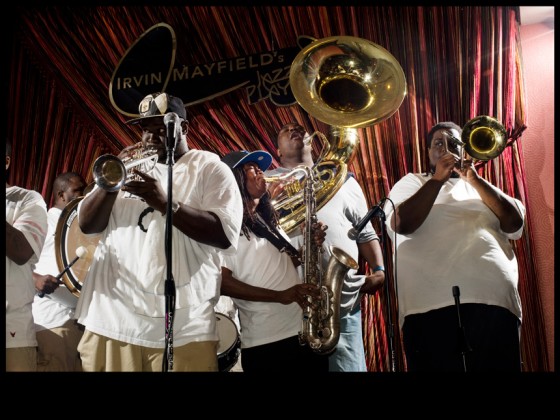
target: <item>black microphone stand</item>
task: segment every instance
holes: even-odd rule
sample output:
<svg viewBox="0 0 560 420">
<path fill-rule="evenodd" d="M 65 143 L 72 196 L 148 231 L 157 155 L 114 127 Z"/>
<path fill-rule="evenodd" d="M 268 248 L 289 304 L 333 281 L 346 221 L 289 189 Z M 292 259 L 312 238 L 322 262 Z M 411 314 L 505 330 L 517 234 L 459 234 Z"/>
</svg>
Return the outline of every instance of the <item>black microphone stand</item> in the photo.
<svg viewBox="0 0 560 420">
<path fill-rule="evenodd" d="M 165 347 L 163 361 L 163 372 L 173 370 L 173 327 L 175 307 L 176 289 L 172 271 L 172 235 L 173 221 L 172 200 L 173 178 L 174 153 L 175 147 L 175 135 L 171 136 L 167 135 L 167 159 L 166 163 L 168 167 L 167 204 L 166 215 L 165 238 L 165 250 L 167 269 L 165 284 Z"/>
<path fill-rule="evenodd" d="M 395 334 L 392 316 L 391 298 L 388 278 L 387 275 L 384 284 L 384 290 L 386 302 L 386 320 L 387 336 L 389 351 L 390 372 L 397 372 L 398 370 L 395 348 Z M 381 229 L 381 236 L 384 245 L 386 238 L 386 231 L 385 226 L 386 216 L 384 210 L 379 210 L 378 212 L 380 220 Z M 384 267 L 388 267 L 387 262 L 387 253 L 382 249 L 384 263 Z"/>
<path fill-rule="evenodd" d="M 462 357 L 463 368 L 464 372 L 467 372 L 466 354 L 472 350 L 468 342 L 464 328 L 461 318 L 460 309 L 460 301 L 459 297 L 460 295 L 460 291 L 458 286 L 453 286 L 452 291 L 454 298 L 457 311 L 458 321 L 458 347 Z"/>
</svg>

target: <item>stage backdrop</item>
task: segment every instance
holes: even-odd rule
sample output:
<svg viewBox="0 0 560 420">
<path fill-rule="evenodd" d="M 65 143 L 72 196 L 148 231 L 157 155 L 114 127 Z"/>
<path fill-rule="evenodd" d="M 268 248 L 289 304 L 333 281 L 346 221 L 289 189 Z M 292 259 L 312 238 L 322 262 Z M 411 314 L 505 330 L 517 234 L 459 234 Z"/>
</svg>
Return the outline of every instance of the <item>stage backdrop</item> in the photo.
<svg viewBox="0 0 560 420">
<path fill-rule="evenodd" d="M 425 170 L 426 156 L 425 132 L 437 121 L 452 120 L 462 125 L 477 115 L 491 115 L 504 124 L 510 141 L 501 156 L 479 167 L 479 173 L 525 204 L 528 210 L 527 234 L 514 244 L 520 264 L 520 291 L 524 307 L 522 344 L 525 371 L 548 371 L 541 302 L 529 291 L 537 289 L 537 268 L 532 264 L 531 203 L 527 202 L 521 135 L 526 126 L 523 69 L 520 59 L 518 7 L 301 7 L 217 7 L 191 6 L 175 7 L 139 6 L 133 7 L 25 6 L 7 20 L 12 27 L 6 44 L 8 60 L 3 61 L 8 77 L 5 82 L 6 132 L 15 147 L 8 182 L 40 191 L 50 205 L 51 184 L 58 173 L 73 169 L 92 181 L 91 168 L 96 158 L 104 153 L 117 154 L 124 147 L 140 141 L 140 131 L 125 124 L 130 117 L 112 101 L 110 85 L 119 63 L 141 35 L 156 24 L 171 26 L 175 34 L 176 52 L 173 63 L 176 69 L 190 69 L 189 77 L 200 77 L 201 88 L 209 89 L 208 99 L 188 105 L 189 132 L 188 140 L 190 148 L 210 150 L 222 155 L 231 150 L 265 149 L 276 156 L 273 140 L 281 125 L 295 120 L 311 131 L 328 132 L 328 126 L 297 104 L 285 105 L 281 96 L 261 94 L 259 86 L 275 92 L 284 87 L 288 64 L 284 62 L 276 72 L 263 71 L 264 77 L 256 79 L 254 72 L 233 82 L 210 78 L 204 71 L 214 64 L 241 71 L 266 62 L 275 51 L 292 55 L 300 37 L 354 36 L 376 43 L 394 55 L 404 70 L 408 92 L 398 111 L 384 122 L 361 129 L 356 155 L 349 165 L 363 188 L 371 207 L 385 197 L 394 183 L 407 173 Z M 382 293 L 362 299 L 368 369 L 379 372 L 389 370 L 386 321 L 387 297 Z M 398 327 L 393 326 L 399 370 L 405 370 Z M 151 63 L 165 75 L 171 58 L 161 54 L 161 62 Z M 390 311 L 396 321 L 396 301 L 392 295 Z M 393 252 L 386 241 L 383 247 L 390 262 Z M 136 56 L 139 61 L 155 60 L 147 53 Z M 389 261 L 388 282 L 395 287 Z M 142 85 L 142 75 L 127 81 Z M 214 82 L 221 95 L 211 89 Z"/>
</svg>

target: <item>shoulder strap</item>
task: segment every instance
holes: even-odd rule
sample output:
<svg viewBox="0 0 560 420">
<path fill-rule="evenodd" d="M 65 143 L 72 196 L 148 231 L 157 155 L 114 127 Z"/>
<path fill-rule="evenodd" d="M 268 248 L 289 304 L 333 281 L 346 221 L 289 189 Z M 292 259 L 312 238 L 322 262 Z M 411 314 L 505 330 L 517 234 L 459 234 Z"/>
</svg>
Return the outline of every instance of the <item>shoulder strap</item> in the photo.
<svg viewBox="0 0 560 420">
<path fill-rule="evenodd" d="M 276 228 L 267 224 L 260 220 L 258 220 L 250 226 L 251 230 L 258 236 L 266 239 L 270 242 L 282 252 L 287 252 L 290 256 L 294 257 L 299 257 L 299 253 L 288 240 L 285 239 Z"/>
</svg>

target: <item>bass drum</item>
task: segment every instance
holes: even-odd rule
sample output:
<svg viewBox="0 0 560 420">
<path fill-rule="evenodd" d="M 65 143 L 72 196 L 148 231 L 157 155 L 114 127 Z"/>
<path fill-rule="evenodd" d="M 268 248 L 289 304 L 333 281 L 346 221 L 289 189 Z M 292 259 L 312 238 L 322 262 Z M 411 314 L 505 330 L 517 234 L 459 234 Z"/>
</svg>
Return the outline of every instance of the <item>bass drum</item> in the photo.
<svg viewBox="0 0 560 420">
<path fill-rule="evenodd" d="M 77 211 L 78 203 L 85 197 L 81 196 L 76 198 L 69 202 L 63 210 L 58 221 L 55 236 L 55 254 L 59 272 L 63 272 L 76 258 L 76 252 L 78 248 L 82 246 L 86 248 L 86 254 L 77 260 L 69 269 L 65 271 L 61 279 L 64 284 L 73 295 L 79 297 L 83 282 L 88 271 L 100 238 L 102 234 L 93 234 L 87 235 L 82 232 L 78 224 Z"/>
<path fill-rule="evenodd" d="M 219 338 L 218 349 L 217 348 L 219 371 L 222 372 L 229 372 L 237 362 L 241 352 L 241 342 L 237 327 L 232 319 L 221 313 L 216 312 L 216 326 Z"/>
</svg>

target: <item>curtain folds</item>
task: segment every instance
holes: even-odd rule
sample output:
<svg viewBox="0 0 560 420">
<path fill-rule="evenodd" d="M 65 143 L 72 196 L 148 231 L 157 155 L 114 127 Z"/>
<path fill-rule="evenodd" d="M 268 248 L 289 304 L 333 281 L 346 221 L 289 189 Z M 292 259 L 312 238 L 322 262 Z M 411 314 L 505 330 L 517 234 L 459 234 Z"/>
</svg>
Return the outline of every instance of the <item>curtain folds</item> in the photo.
<svg viewBox="0 0 560 420">
<path fill-rule="evenodd" d="M 532 263 L 531 205 L 527 201 L 522 149 L 522 133 L 526 126 L 526 108 L 520 47 L 518 7 L 414 6 L 406 7 L 380 6 L 376 7 L 270 6 L 257 7 L 227 6 L 54 6 L 20 8 L 14 25 L 13 44 L 10 50 L 7 136 L 13 140 L 13 164 L 8 175 L 10 183 L 38 190 L 51 205 L 51 184 L 58 173 L 71 170 L 82 173 L 87 181 L 92 181 L 91 168 L 95 159 L 103 153 L 118 154 L 122 148 L 140 141 L 140 131 L 126 124 L 127 117 L 118 113 L 112 105 L 108 94 L 111 77 L 128 48 L 150 27 L 161 22 L 168 23 L 177 33 L 177 64 L 200 64 L 294 46 L 300 34 L 317 38 L 346 35 L 368 39 L 382 46 L 395 56 L 405 72 L 408 92 L 402 105 L 394 115 L 381 123 L 360 130 L 360 142 L 356 154 L 349 167 L 363 188 L 371 207 L 387 195 L 393 184 L 407 173 L 425 171 L 427 160 L 425 135 L 436 121 L 452 120 L 462 125 L 477 115 L 492 115 L 504 124 L 510 138 L 508 146 L 499 158 L 477 166 L 481 175 L 524 203 L 528 210 L 528 222 L 523 238 L 514 244 L 520 267 L 519 288 L 523 304 L 522 346 L 525 371 L 548 371 L 542 307 L 538 297 L 537 268 Z M 276 158 L 275 137 L 281 125 L 295 120 L 311 131 L 328 132 L 328 126 L 296 105 L 279 108 L 266 99 L 250 106 L 245 89 L 239 89 L 188 108 L 189 129 L 188 140 L 190 148 L 210 150 L 222 155 L 232 150 L 265 149 Z M 379 372 L 390 371 L 385 293 L 362 297 L 362 311 L 368 371 Z M 391 242 L 384 242 L 384 249 L 387 259 L 387 279 L 393 287 Z M 399 332 L 395 329 L 394 336 L 400 369 L 405 370 Z M 390 300 L 394 323 L 398 303 L 393 295 Z"/>
</svg>

